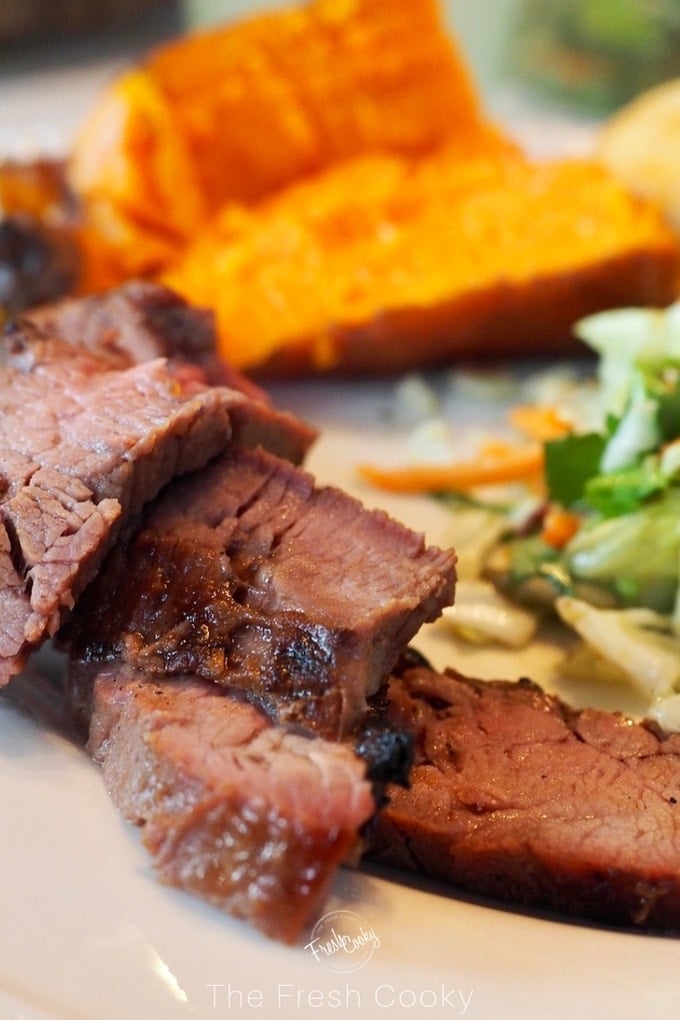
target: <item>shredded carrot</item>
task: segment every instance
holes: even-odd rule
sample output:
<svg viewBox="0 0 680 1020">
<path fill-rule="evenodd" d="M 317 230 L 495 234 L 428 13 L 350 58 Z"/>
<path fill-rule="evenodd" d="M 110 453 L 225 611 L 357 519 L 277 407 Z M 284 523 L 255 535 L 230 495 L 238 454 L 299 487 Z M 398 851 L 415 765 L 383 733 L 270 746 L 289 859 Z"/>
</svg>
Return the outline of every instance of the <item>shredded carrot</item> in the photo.
<svg viewBox="0 0 680 1020">
<path fill-rule="evenodd" d="M 520 447 L 515 443 L 509 443 L 506 441 L 491 438 L 485 441 L 480 445 L 475 462 L 480 460 L 489 461 L 496 459 L 501 460 L 509 456 L 515 456 L 519 451 L 527 449 L 524 447 Z"/>
<path fill-rule="evenodd" d="M 545 543 L 559 549 L 565 546 L 578 530 L 580 526 L 580 520 L 577 514 L 555 507 L 546 514 L 540 536 Z"/>
<path fill-rule="evenodd" d="M 509 415 L 510 422 L 515 428 L 540 442 L 544 442 L 560 438 L 572 431 L 571 425 L 562 418 L 554 407 L 549 406 L 517 405 L 510 410 Z"/>
<path fill-rule="evenodd" d="M 460 491 L 482 486 L 520 481 L 536 481 L 542 478 L 544 467 L 543 449 L 541 445 L 514 446 L 509 444 L 494 443 L 488 444 L 476 460 L 455 462 L 447 464 L 418 464 L 389 469 L 368 465 L 360 465 L 358 470 L 363 479 L 378 487 L 395 492 L 410 493 L 433 491 Z"/>
</svg>

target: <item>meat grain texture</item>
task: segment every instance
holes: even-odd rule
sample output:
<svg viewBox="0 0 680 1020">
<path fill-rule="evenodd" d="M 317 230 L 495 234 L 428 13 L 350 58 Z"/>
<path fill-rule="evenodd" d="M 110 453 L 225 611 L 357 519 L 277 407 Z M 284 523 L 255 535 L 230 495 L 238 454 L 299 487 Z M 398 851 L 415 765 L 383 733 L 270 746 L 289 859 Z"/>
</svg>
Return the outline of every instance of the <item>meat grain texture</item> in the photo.
<svg viewBox="0 0 680 1020">
<path fill-rule="evenodd" d="M 301 460 L 315 437 L 315 430 L 292 414 L 277 411 L 256 387 L 208 386 L 214 376 L 240 384 L 241 376 L 217 370 L 212 319 L 161 287 L 132 284 L 108 294 L 43 310 L 9 324 L 0 337 L 0 686 L 21 670 L 30 652 L 58 630 L 125 524 L 174 477 L 203 466 L 228 446 L 261 446 L 294 461 Z"/>
<path fill-rule="evenodd" d="M 133 278 L 119 286 L 88 297 L 68 298 L 30 309 L 21 317 L 42 331 L 75 347 L 96 351 L 121 369 L 165 357 L 174 377 L 186 392 L 206 386 L 226 386 L 245 395 L 249 401 L 232 400 L 231 415 L 234 438 L 249 445 L 264 445 L 267 449 L 300 464 L 317 434 L 310 425 L 291 413 L 273 407 L 265 391 L 218 356 L 215 317 L 210 309 L 190 304 L 169 288 Z"/>
<path fill-rule="evenodd" d="M 175 482 L 148 509 L 141 523 L 117 545 L 74 615 L 65 636 L 73 659 L 84 662 L 120 658 L 158 678 L 188 672 L 249 693 L 277 720 L 337 739 L 349 736 L 367 711 L 367 697 L 375 693 L 422 624 L 436 619 L 455 594 L 455 553 L 426 545 L 423 537 L 379 511 L 370 511 L 338 488 L 317 486 L 311 474 L 262 450 L 232 448 L 204 469 Z"/>
<path fill-rule="evenodd" d="M 469 680 L 450 670 L 442 675 L 417 667 L 390 681 L 390 717 L 415 735 L 415 760 L 409 789 L 390 787 L 388 803 L 371 830 L 369 857 L 382 863 L 444 879 L 461 888 L 522 905 L 541 907 L 610 924 L 680 931 L 680 734 L 665 735 L 650 725 L 635 723 L 622 715 L 591 709 L 576 711 L 527 680 L 519 683 Z"/>
<path fill-rule="evenodd" d="M 27 325 L 7 330 L 0 341 L 0 478 L 2 482 L 0 513 L 0 686 L 21 669 L 31 650 L 56 631 L 111 546 L 123 521 L 151 499 L 172 476 L 202 465 L 223 448 L 231 435 L 230 390 L 214 388 L 185 395 L 163 361 L 158 360 L 118 371 L 104 355 L 78 350 Z"/>
<path fill-rule="evenodd" d="M 263 712 L 210 683 L 182 678 L 159 683 L 123 665 L 105 666 L 93 680 L 89 695 L 89 751 L 102 767 L 107 790 L 124 816 L 143 827 L 143 840 L 163 881 L 197 895 L 248 922 L 269 936 L 290 943 L 297 940 L 320 909 L 338 866 L 354 850 L 360 830 L 376 808 L 363 761 L 347 745 L 294 734 L 272 725 Z"/>
</svg>

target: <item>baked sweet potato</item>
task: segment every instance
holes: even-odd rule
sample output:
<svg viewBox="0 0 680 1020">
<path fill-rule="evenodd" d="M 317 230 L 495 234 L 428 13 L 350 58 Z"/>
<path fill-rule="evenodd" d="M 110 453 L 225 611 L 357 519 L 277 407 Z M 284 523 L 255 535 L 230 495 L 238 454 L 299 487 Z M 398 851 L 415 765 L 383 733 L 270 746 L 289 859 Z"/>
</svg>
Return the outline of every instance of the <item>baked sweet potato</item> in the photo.
<svg viewBox="0 0 680 1020">
<path fill-rule="evenodd" d="M 455 147 L 417 161 L 393 156 L 372 156 L 350 161 L 287 190 L 250 211 L 228 206 L 166 277 L 166 283 L 199 303 L 216 309 L 223 355 L 242 367 L 280 373 L 319 371 L 384 372 L 436 364 L 462 356 L 566 350 L 575 344 L 570 327 L 575 320 L 599 308 L 670 299 L 677 281 L 678 243 L 655 209 L 638 201 L 597 167 L 580 161 L 538 165 L 511 151 L 462 160 Z"/>
<path fill-rule="evenodd" d="M 374 150 L 413 153 L 431 150 L 455 132 L 470 134 L 487 131 L 472 80 L 456 49 L 441 28 L 435 0 L 317 0 L 181 38 L 152 51 L 146 60 L 111 83 L 96 103 L 73 144 L 69 177 L 101 239 L 118 253 L 122 272 L 148 273 L 171 261 L 174 252 L 228 201 L 252 203 L 343 159 Z"/>
<path fill-rule="evenodd" d="M 69 163 L 69 179 L 83 206 L 84 219 L 117 265 L 121 279 L 128 275 L 150 275 L 170 262 L 207 219 L 207 209 L 196 179 L 196 172 L 184 138 L 176 128 L 172 109 L 150 76 L 143 70 L 133 69 L 114 81 L 99 99 L 92 114 L 79 132 Z"/>
<path fill-rule="evenodd" d="M 666 304 L 677 294 L 680 242 L 653 206 L 634 199 L 605 172 L 584 162 L 532 163 L 486 117 L 464 62 L 440 21 L 435 0 L 314 0 L 307 4 L 184 38 L 161 48 L 110 86 L 75 141 L 69 176 L 83 204 L 85 222 L 110 274 L 147 276 L 171 285 L 189 300 L 216 309 L 222 351 L 236 366 L 262 372 L 385 371 L 443 362 L 457 356 L 559 349 L 570 342 L 570 324 L 586 313 L 622 304 Z"/>
</svg>

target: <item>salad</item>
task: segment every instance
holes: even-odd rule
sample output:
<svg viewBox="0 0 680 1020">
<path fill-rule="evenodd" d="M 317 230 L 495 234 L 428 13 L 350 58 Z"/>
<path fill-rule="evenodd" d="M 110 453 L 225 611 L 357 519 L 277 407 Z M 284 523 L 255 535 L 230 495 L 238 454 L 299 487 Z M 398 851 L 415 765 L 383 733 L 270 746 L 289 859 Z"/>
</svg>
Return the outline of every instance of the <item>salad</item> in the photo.
<svg viewBox="0 0 680 1020">
<path fill-rule="evenodd" d="M 427 492 L 447 502 L 456 517 L 456 544 L 460 559 L 460 582 L 449 620 L 459 635 L 474 641 L 497 641 L 518 647 L 531 641 L 541 614 L 554 613 L 581 639 L 567 668 L 586 670 L 595 682 L 626 680 L 643 698 L 646 714 L 668 730 L 680 730 L 680 302 L 665 309 L 629 308 L 595 314 L 576 323 L 576 334 L 598 358 L 583 371 L 556 368 L 524 378 L 519 385 L 520 401 L 509 404 L 503 427 L 488 428 L 463 450 L 439 400 L 423 379 L 411 378 L 402 383 L 396 399 L 405 407 L 421 411 L 421 419 L 409 434 L 410 460 L 395 467 L 364 465 L 359 470 L 368 482 L 396 491 Z M 486 386 L 489 408 L 501 404 L 503 378 L 469 380 L 459 373 L 454 384 Z"/>
</svg>

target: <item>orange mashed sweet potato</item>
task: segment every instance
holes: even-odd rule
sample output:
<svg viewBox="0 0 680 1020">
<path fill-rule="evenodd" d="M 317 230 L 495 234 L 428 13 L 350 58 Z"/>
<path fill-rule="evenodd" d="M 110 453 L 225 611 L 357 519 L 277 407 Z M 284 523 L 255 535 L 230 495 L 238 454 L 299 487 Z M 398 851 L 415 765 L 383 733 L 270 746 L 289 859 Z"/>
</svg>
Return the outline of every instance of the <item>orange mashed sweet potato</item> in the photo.
<svg viewBox="0 0 680 1020">
<path fill-rule="evenodd" d="M 236 365 L 256 372 L 385 371 L 438 363 L 460 356 L 552 349 L 569 342 L 571 324 L 584 313 L 621 304 L 665 304 L 675 296 L 679 264 L 678 239 L 654 206 L 632 196 L 601 169 L 585 161 L 531 162 L 484 114 L 473 81 L 432 0 L 316 0 L 183 38 L 162 47 L 115 80 L 98 101 L 75 141 L 68 176 L 82 204 L 90 271 L 86 287 L 94 290 L 134 275 L 163 281 L 192 301 L 215 309 L 222 353 Z"/>
</svg>

